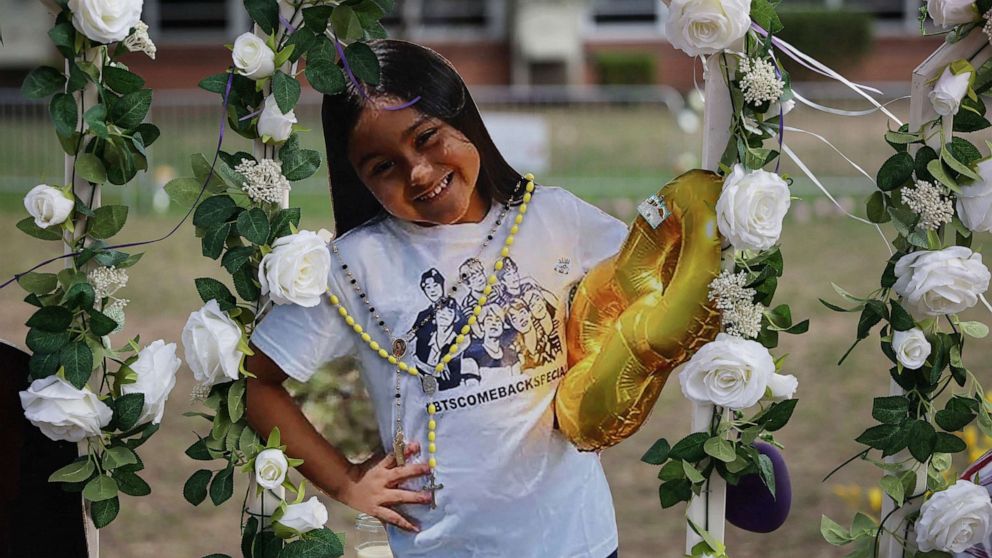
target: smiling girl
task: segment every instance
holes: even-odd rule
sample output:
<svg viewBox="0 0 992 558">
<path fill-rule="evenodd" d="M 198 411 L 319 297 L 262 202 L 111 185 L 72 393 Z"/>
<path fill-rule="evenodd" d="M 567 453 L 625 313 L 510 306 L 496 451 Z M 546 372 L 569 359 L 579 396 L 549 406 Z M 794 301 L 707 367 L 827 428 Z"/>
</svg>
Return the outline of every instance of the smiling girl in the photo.
<svg viewBox="0 0 992 558">
<path fill-rule="evenodd" d="M 260 322 L 251 339 L 257 353 L 249 359 L 248 417 L 259 433 L 279 427 L 290 456 L 305 459 L 299 471 L 336 500 L 388 522 L 391 547 L 397 557 L 607 558 L 614 555 L 618 542 L 611 494 L 597 454 L 579 452 L 554 426 L 554 394 L 568 363 L 562 345 L 545 342 L 549 353 L 517 373 L 485 383 L 458 381 L 463 357 L 478 367 L 477 354 L 467 357 L 465 348 L 485 343 L 483 328 L 473 328 L 486 302 L 503 306 L 495 315 L 531 312 L 525 299 L 504 300 L 496 283 L 504 258 L 512 249 L 514 278 L 525 275 L 545 292 L 556 316 L 564 316 L 568 290 L 594 265 L 617 252 L 627 232 L 625 225 L 562 189 L 538 186 L 509 166 L 495 146 L 462 79 L 448 62 L 431 50 L 408 42 L 385 40 L 371 44 L 382 66 L 380 84 L 325 97 L 322 114 L 337 238 L 330 245 L 333 266 L 328 281 L 330 295 L 315 307 L 277 306 Z M 288 376 L 304 382 L 342 357 L 356 357 L 375 409 L 384 453 L 354 465 L 307 421 L 281 384 Z M 419 347 L 434 348 L 443 340 L 441 367 L 410 374 L 408 364 L 424 358 Z M 485 266 L 489 296 L 479 294 L 460 265 L 473 257 Z M 525 362 L 523 355 L 501 354 L 501 362 Z M 564 337 L 563 320 L 555 320 L 553 335 Z M 444 296 L 429 296 L 428 287 L 443 285 Z M 491 337 L 502 329 L 490 321 Z M 425 293 L 432 306 L 422 313 Z M 502 352 L 521 344 L 505 342 Z M 576 263 L 562 270 L 560 260 Z M 458 334 L 450 340 L 452 322 Z"/>
</svg>

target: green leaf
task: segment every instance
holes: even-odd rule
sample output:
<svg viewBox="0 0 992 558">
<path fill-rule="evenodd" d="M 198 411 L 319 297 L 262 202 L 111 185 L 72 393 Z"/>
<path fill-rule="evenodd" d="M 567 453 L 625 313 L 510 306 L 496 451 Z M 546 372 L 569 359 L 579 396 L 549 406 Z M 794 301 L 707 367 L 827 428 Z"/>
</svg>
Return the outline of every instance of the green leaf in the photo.
<svg viewBox="0 0 992 558">
<path fill-rule="evenodd" d="M 883 191 L 890 191 L 901 187 L 911 182 L 913 173 L 915 167 L 913 158 L 907 153 L 897 153 L 885 161 L 878 172 L 876 180 L 879 189 Z"/>
<path fill-rule="evenodd" d="M 895 300 L 893 299 L 889 301 L 891 306 L 890 323 L 895 331 L 907 331 L 912 329 L 915 327 L 915 323 L 911 315 Z"/>
<path fill-rule="evenodd" d="M 695 484 L 703 483 L 706 479 L 699 471 L 695 466 L 686 461 L 682 461 L 682 466 L 687 480 Z"/>
<path fill-rule="evenodd" d="M 104 205 L 94 210 L 95 216 L 90 222 L 88 232 L 91 237 L 101 239 L 107 239 L 118 233 L 123 227 L 127 219 L 128 213 L 128 206 L 122 205 Z"/>
<path fill-rule="evenodd" d="M 680 502 L 689 500 L 692 495 L 691 483 L 686 479 L 678 479 L 662 483 L 659 487 L 659 497 L 662 508 L 668 508 Z"/>
<path fill-rule="evenodd" d="M 193 505 L 196 506 L 203 502 L 207 495 L 207 487 L 212 475 L 212 471 L 205 469 L 201 469 L 192 474 L 184 485 L 183 494 L 185 499 Z"/>
<path fill-rule="evenodd" d="M 125 95 L 118 99 L 110 106 L 109 115 L 109 120 L 121 128 L 127 130 L 135 129 L 142 123 L 150 108 L 152 100 L 152 89 L 143 89 Z"/>
<path fill-rule="evenodd" d="M 944 163 L 953 170 L 963 176 L 972 180 L 981 180 L 981 177 L 973 170 L 969 167 L 967 163 L 958 159 L 952 151 L 945 146 L 941 152 L 941 158 Z"/>
<path fill-rule="evenodd" d="M 75 169 L 78 176 L 94 184 L 101 184 L 107 181 L 107 173 L 103 163 L 97 156 L 91 153 L 82 153 L 75 159 Z"/>
<path fill-rule="evenodd" d="M 773 432 L 779 430 L 787 424 L 793 413 L 798 402 L 797 398 L 773 403 L 769 408 L 756 418 L 755 422 L 768 432 Z"/>
<path fill-rule="evenodd" d="M 937 181 L 955 192 L 961 192 L 960 187 L 956 180 L 949 175 L 945 166 L 940 159 L 934 159 L 928 163 L 926 168 L 929 174 Z"/>
<path fill-rule="evenodd" d="M 951 454 L 965 451 L 967 448 L 967 444 L 960 438 L 956 435 L 944 432 L 936 433 L 936 439 L 934 447 L 934 452 Z"/>
<path fill-rule="evenodd" d="M 120 492 L 134 497 L 146 496 L 151 493 L 151 488 L 146 481 L 134 473 L 126 471 L 119 471 L 114 471 L 113 475 L 118 484 Z"/>
<path fill-rule="evenodd" d="M 64 331 L 57 333 L 46 332 L 35 329 L 30 329 L 26 338 L 26 343 L 29 349 L 35 353 L 54 353 L 59 352 L 61 348 L 69 342 L 70 338 L 70 334 Z"/>
<path fill-rule="evenodd" d="M 884 424 L 900 424 L 907 415 L 909 410 L 909 400 L 904 396 L 889 396 L 887 397 L 878 397 L 874 399 L 872 413 L 873 418 Z"/>
<path fill-rule="evenodd" d="M 361 39 L 363 35 L 363 31 L 360 21 L 352 8 L 345 5 L 340 5 L 331 13 L 330 23 L 337 40 L 348 43 Z"/>
<path fill-rule="evenodd" d="M 821 536 L 829 543 L 836 546 L 840 546 L 848 544 L 852 539 L 849 531 L 826 516 L 822 514 L 820 528 Z"/>
<path fill-rule="evenodd" d="M 268 242 L 270 245 L 278 238 L 292 233 L 290 224 L 298 228 L 301 220 L 301 212 L 300 208 L 289 208 L 280 210 L 271 218 L 270 235 Z"/>
<path fill-rule="evenodd" d="M 719 436 L 713 436 L 706 440 L 703 447 L 705 453 L 717 459 L 726 463 L 730 463 L 736 459 L 736 451 L 733 443 Z"/>
<path fill-rule="evenodd" d="M 120 509 L 119 500 L 116 496 L 108 499 L 95 502 L 91 504 L 90 510 L 94 525 L 98 529 L 104 527 L 113 521 L 117 516 Z"/>
<path fill-rule="evenodd" d="M 214 259 L 218 258 L 223 251 L 227 239 L 231 231 L 232 224 L 228 222 L 223 222 L 206 228 L 201 239 L 202 255 L 209 258 Z"/>
<path fill-rule="evenodd" d="M 214 459 L 214 456 L 211 455 L 205 443 L 205 439 L 199 439 L 185 450 L 186 455 L 195 460 L 206 461 Z"/>
<path fill-rule="evenodd" d="M 897 425 L 889 424 L 881 424 L 868 429 L 856 438 L 856 442 L 867 445 L 875 449 L 884 449 L 892 436 L 900 429 Z"/>
<path fill-rule="evenodd" d="M 144 394 L 140 393 L 132 393 L 123 395 L 114 401 L 114 416 L 118 428 L 122 431 L 127 431 L 133 428 L 136 424 L 142 413 L 144 407 L 145 399 Z"/>
<path fill-rule="evenodd" d="M 207 227 L 224 222 L 240 210 L 239 209 L 232 198 L 226 195 L 218 195 L 207 198 L 201 202 L 194 212 L 193 221 L 194 225 L 198 227 Z"/>
<path fill-rule="evenodd" d="M 18 284 L 28 292 L 40 295 L 48 294 L 58 286 L 57 276 L 52 273 L 45 273 L 31 272 L 19 276 L 17 279 Z"/>
<path fill-rule="evenodd" d="M 980 96 L 975 100 L 966 97 L 962 100 L 961 109 L 955 116 L 953 122 L 953 131 L 970 133 L 985 129 L 992 125 L 984 116 L 986 113 L 986 108 Z"/>
<path fill-rule="evenodd" d="M 145 80 L 139 76 L 129 71 L 122 68 L 111 66 L 104 66 L 103 71 L 103 75 L 104 83 L 112 89 L 122 95 L 138 92 L 145 86 Z"/>
<path fill-rule="evenodd" d="M 989 333 L 989 327 L 983 323 L 975 321 L 965 321 L 958 324 L 963 333 L 972 337 L 979 339 L 987 337 Z"/>
<path fill-rule="evenodd" d="M 857 333 L 857 339 L 865 339 L 869 334 L 871 329 L 883 319 L 886 317 L 887 311 L 885 305 L 881 301 L 875 300 L 868 300 L 859 319 Z"/>
<path fill-rule="evenodd" d="M 62 234 L 59 226 L 53 225 L 48 228 L 42 228 L 37 226 L 33 217 L 27 217 L 17 222 L 16 227 L 23 232 L 35 238 L 43 240 L 62 240 Z"/>
<path fill-rule="evenodd" d="M 272 93 L 280 110 L 285 114 L 292 110 L 295 106 L 299 99 L 301 91 L 301 87 L 299 83 L 295 78 L 291 77 L 280 71 L 276 71 L 272 77 Z"/>
<path fill-rule="evenodd" d="M 91 308 L 95 301 L 95 293 L 92 286 L 88 282 L 82 281 L 71 284 L 66 291 L 62 298 L 61 303 L 72 307 Z"/>
<path fill-rule="evenodd" d="M 278 28 L 279 24 L 279 8 L 276 0 L 244 0 L 244 6 L 252 20 L 268 35 L 272 34 L 274 30 Z"/>
<path fill-rule="evenodd" d="M 311 176 L 320 168 L 321 158 L 320 153 L 314 150 L 304 149 L 299 149 L 284 155 L 280 153 L 283 173 L 288 180 L 293 181 L 299 181 Z"/>
<path fill-rule="evenodd" d="M 928 166 L 930 162 L 939 158 L 937 152 L 932 148 L 928 146 L 921 146 L 916 153 L 914 165 L 917 179 L 933 182 L 935 180 L 928 170 Z"/>
<path fill-rule="evenodd" d="M 710 436 L 707 432 L 696 432 L 687 436 L 675 444 L 669 453 L 669 458 L 675 460 L 683 460 L 691 462 L 697 462 L 707 456 L 703 446 L 708 440 Z"/>
<path fill-rule="evenodd" d="M 302 15 L 305 27 L 310 29 L 312 33 L 322 33 L 326 28 L 331 14 L 333 10 L 333 6 L 327 5 L 317 5 L 308 7 L 302 9 Z"/>
<path fill-rule="evenodd" d="M 664 481 L 668 481 L 685 478 L 685 471 L 681 464 L 681 461 L 675 460 L 670 460 L 660 468 L 658 475 L 659 480 Z"/>
<path fill-rule="evenodd" d="M 885 199 L 884 193 L 880 191 L 874 191 L 869 197 L 866 203 L 866 211 L 868 219 L 874 223 L 884 223 L 889 221 L 890 217 L 886 210 Z"/>
<path fill-rule="evenodd" d="M 36 328 L 43 331 L 56 333 L 67 330 L 73 319 L 73 314 L 69 309 L 59 306 L 48 306 L 37 310 L 27 321 L 25 325 L 31 328 Z"/>
<path fill-rule="evenodd" d="M 211 500 L 215 505 L 219 505 L 226 501 L 233 495 L 233 476 L 234 470 L 232 465 L 218 472 L 214 477 L 210 485 L 209 491 Z"/>
<path fill-rule="evenodd" d="M 232 423 L 238 422 L 244 414 L 245 408 L 245 401 L 246 381 L 243 379 L 232 383 L 228 391 L 228 396 L 227 400 L 228 408 L 228 414 Z"/>
<path fill-rule="evenodd" d="M 99 475 L 88 482 L 87 482 L 82 492 L 83 498 L 92 502 L 97 502 L 116 497 L 118 492 L 117 482 L 114 479 L 106 475 Z"/>
<path fill-rule="evenodd" d="M 132 450 L 125 446 L 113 446 L 105 451 L 102 459 L 104 470 L 112 470 L 122 466 L 138 463 L 136 455 Z"/>
<path fill-rule="evenodd" d="M 973 144 L 967 140 L 961 137 L 952 137 L 950 142 L 944 146 L 954 157 L 954 158 L 970 168 L 983 158 L 981 151 Z"/>
<path fill-rule="evenodd" d="M 219 94 L 223 94 L 225 92 L 229 76 L 229 72 L 225 72 L 209 76 L 203 79 L 198 83 L 198 87 L 207 91 Z"/>
<path fill-rule="evenodd" d="M 767 455 L 759 453 L 757 461 L 757 467 L 759 475 L 763 483 L 772 495 L 774 498 L 776 495 L 776 486 L 774 468 L 772 461 Z"/>
<path fill-rule="evenodd" d="M 26 77 L 21 88 L 21 92 L 27 99 L 41 99 L 53 94 L 64 90 L 66 79 L 62 72 L 54 68 L 47 66 L 41 66 L 32 70 Z"/>
<path fill-rule="evenodd" d="M 236 299 L 224 284 L 212 278 L 196 278 L 195 282 L 198 294 L 205 303 L 212 299 L 216 299 L 222 310 L 226 310 L 236 307 Z"/>
<path fill-rule="evenodd" d="M 202 182 L 190 177 L 183 177 L 170 180 L 164 188 L 174 202 L 187 207 L 191 207 L 196 201 L 198 195 L 203 187 Z"/>
<path fill-rule="evenodd" d="M 86 481 L 97 470 L 92 461 L 88 455 L 79 458 L 75 461 L 57 470 L 50 475 L 48 479 L 49 482 L 71 482 L 76 483 Z"/>
<path fill-rule="evenodd" d="M 30 379 L 32 380 L 44 378 L 52 375 L 56 373 L 60 366 L 60 354 L 56 352 L 52 353 L 36 353 L 31 356 L 29 360 Z"/>
<path fill-rule="evenodd" d="M 649 464 L 660 465 L 667 460 L 671 447 L 668 441 L 664 438 L 659 438 L 644 454 L 641 458 L 641 461 Z"/>
<path fill-rule="evenodd" d="M 337 55 L 333 44 L 325 37 L 320 37 L 317 42 L 311 49 L 307 57 L 307 65 L 305 72 L 308 81 L 318 92 L 329 95 L 334 95 L 343 91 L 345 87 L 345 77 L 343 71 L 335 63 Z"/>
<path fill-rule="evenodd" d="M 258 300 L 261 293 L 260 288 L 257 282 L 257 276 L 254 266 L 246 265 L 232 275 L 233 282 L 236 290 L 239 296 L 246 301 L 251 302 Z"/>
<path fill-rule="evenodd" d="M 89 309 L 88 312 L 90 319 L 88 325 L 93 334 L 100 337 L 111 333 L 118 328 L 119 324 L 113 319 L 99 311 L 94 309 Z"/>
<path fill-rule="evenodd" d="M 49 108 L 57 133 L 63 136 L 69 136 L 73 134 L 78 123 L 77 106 L 75 100 L 71 94 L 63 93 L 56 93 L 51 100 Z"/>
<path fill-rule="evenodd" d="M 85 342 L 74 342 L 62 347 L 60 354 L 60 360 L 64 368 L 64 372 L 66 380 L 77 388 L 81 389 L 85 386 L 89 379 L 93 368 L 93 355 L 91 350 Z"/>
<path fill-rule="evenodd" d="M 912 424 L 910 431 L 910 437 L 908 446 L 911 454 L 917 461 L 924 463 L 934 453 L 937 441 L 937 434 L 932 425 L 923 420 L 917 419 Z"/>
<path fill-rule="evenodd" d="M 238 216 L 237 223 L 238 232 L 246 239 L 254 244 L 261 245 L 265 244 L 269 235 L 269 221 L 264 211 L 258 208 L 254 208 L 243 212 Z"/>
<path fill-rule="evenodd" d="M 245 265 L 256 252 L 257 248 L 250 246 L 239 246 L 230 249 L 225 253 L 221 261 L 221 265 L 230 273 L 235 273 Z"/>
<path fill-rule="evenodd" d="M 886 475 L 881 479 L 880 484 L 882 489 L 898 506 L 902 506 L 905 496 L 905 492 L 904 487 L 900 478 L 893 475 Z"/>
<path fill-rule="evenodd" d="M 375 54 L 367 44 L 360 42 L 356 42 L 349 45 L 344 49 L 345 57 L 348 62 L 351 69 L 357 79 L 374 86 L 380 82 L 380 64 Z"/>
<path fill-rule="evenodd" d="M 775 9 L 775 5 L 767 0 L 752 0 L 750 15 L 751 19 L 769 33 L 775 34 L 783 29 L 783 25 Z"/>
</svg>

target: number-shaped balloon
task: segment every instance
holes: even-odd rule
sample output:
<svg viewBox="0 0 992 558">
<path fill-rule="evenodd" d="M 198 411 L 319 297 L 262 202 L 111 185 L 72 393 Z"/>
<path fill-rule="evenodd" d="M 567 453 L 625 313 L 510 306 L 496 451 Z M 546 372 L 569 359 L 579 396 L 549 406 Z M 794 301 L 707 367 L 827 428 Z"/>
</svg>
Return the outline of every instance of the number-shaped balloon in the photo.
<svg viewBox="0 0 992 558">
<path fill-rule="evenodd" d="M 722 188 L 722 177 L 707 171 L 695 170 L 684 174 L 663 187 L 659 194 L 670 213 L 656 228 L 642 215 L 637 217 L 619 253 L 590 270 L 575 290 L 566 327 L 569 369 L 556 394 L 555 407 L 560 430 L 581 450 L 595 450 L 614 445 L 632 434 L 643 424 L 673 369 L 690 358 L 693 353 L 720 332 L 720 314 L 707 299 L 709 284 L 721 270 L 721 244 L 717 227 L 715 206 Z"/>
</svg>

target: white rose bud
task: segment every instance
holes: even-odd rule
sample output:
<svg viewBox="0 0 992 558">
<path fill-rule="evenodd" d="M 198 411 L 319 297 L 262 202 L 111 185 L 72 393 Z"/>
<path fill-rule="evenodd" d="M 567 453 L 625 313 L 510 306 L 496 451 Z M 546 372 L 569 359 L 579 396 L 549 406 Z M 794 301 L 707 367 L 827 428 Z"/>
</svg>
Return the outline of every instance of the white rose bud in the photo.
<svg viewBox="0 0 992 558">
<path fill-rule="evenodd" d="M 978 10 L 973 0 L 927 0 L 927 13 L 937 25 L 945 28 L 954 26 L 960 24 L 976 21 L 979 17 Z"/>
<path fill-rule="evenodd" d="M 315 497 L 312 497 L 306 501 L 298 504 L 292 504 L 288 505 L 283 515 L 278 519 L 277 523 L 294 530 L 302 534 L 309 531 L 322 528 L 328 520 L 328 512 L 325 506 Z"/>
<path fill-rule="evenodd" d="M 944 116 L 952 116 L 959 111 L 961 102 L 967 93 L 972 72 L 965 72 L 955 75 L 948 66 L 936 83 L 933 90 L 929 94 L 929 98 L 937 114 Z"/>
<path fill-rule="evenodd" d="M 306 307 L 316 306 L 327 291 L 327 284 L 331 261 L 326 242 L 317 234 L 311 231 L 302 230 L 297 233 L 281 237 L 273 243 L 271 252 L 265 255 L 260 262 L 258 276 L 262 294 L 268 294 L 275 304 L 295 304 Z"/>
<path fill-rule="evenodd" d="M 690 56 L 715 54 L 730 48 L 746 34 L 751 24 L 750 14 L 751 0 L 672 0 L 669 6 L 669 12 L 665 28 L 666 36 L 673 46 L 683 51 Z"/>
<path fill-rule="evenodd" d="M 264 40 L 250 32 L 246 32 L 239 36 L 235 41 L 232 54 L 233 63 L 240 73 L 253 80 L 258 80 L 271 76 L 275 70 L 274 62 L 275 54 L 269 47 Z"/>
<path fill-rule="evenodd" d="M 785 375 L 774 373 L 768 378 L 767 390 L 771 392 L 769 399 L 776 402 L 794 398 L 798 387 L 798 379 L 793 375 Z"/>
<path fill-rule="evenodd" d="M 137 375 L 136 382 L 122 385 L 121 390 L 123 394 L 140 393 L 144 394 L 144 407 L 137 424 L 143 424 L 149 422 L 156 424 L 160 423 L 164 414 L 166 401 L 176 382 L 176 374 L 181 364 L 181 360 L 176 355 L 177 347 L 175 343 L 166 344 L 163 340 L 156 340 L 141 350 L 138 354 L 138 358 L 130 367 Z"/>
<path fill-rule="evenodd" d="M 766 348 L 759 343 L 719 332 L 716 339 L 700 348 L 683 368 L 679 375 L 682 392 L 686 398 L 699 403 L 708 403 L 733 409 L 745 409 L 757 403 L 764 394 L 770 378 L 775 372 L 774 360 Z"/>
<path fill-rule="evenodd" d="M 285 455 L 280 449 L 274 448 L 264 450 L 257 455 L 255 459 L 255 475 L 257 484 L 265 489 L 274 490 L 282 484 L 285 479 L 288 469 L 288 461 Z"/>
<path fill-rule="evenodd" d="M 34 219 L 36 225 L 41 228 L 45 228 L 63 223 L 71 213 L 74 207 L 74 201 L 66 196 L 62 191 L 51 186 L 42 184 L 34 187 L 27 193 L 23 201 L 25 208 Z"/>
<path fill-rule="evenodd" d="M 945 490 L 938 492 L 929 500 L 922 505 L 919 518 L 915 527 L 918 547 L 921 552 L 939 551 L 959 553 L 964 552 L 970 547 L 986 540 L 992 532 L 992 500 L 986 488 L 965 480 L 958 480 L 955 484 Z"/>
<path fill-rule="evenodd" d="M 143 4 L 143 0 L 69 0 L 68 6 L 72 14 L 72 22 L 74 27 L 90 39 L 98 43 L 109 43 L 123 40 L 127 37 L 131 29 L 136 26 L 140 19 Z"/>
<path fill-rule="evenodd" d="M 963 225 L 973 232 L 992 232 L 992 159 L 987 159 L 978 163 L 977 171 L 981 178 L 981 181 L 961 186 L 961 192 L 956 195 L 956 210 Z"/>
<path fill-rule="evenodd" d="M 79 442 L 85 438 L 99 436 L 102 428 L 108 424 L 112 417 L 112 410 L 105 404 L 87 387 L 79 389 L 60 377 L 54 375 L 33 381 L 27 390 L 19 393 L 25 416 L 31 423 L 40 429 L 45 436 L 55 441 Z"/>
<path fill-rule="evenodd" d="M 891 345 L 897 360 L 904 367 L 908 369 L 917 369 L 923 366 L 931 351 L 931 346 L 924 333 L 921 329 L 915 327 L 907 331 L 897 331 L 893 333 Z"/>
<path fill-rule="evenodd" d="M 953 246 L 941 250 L 913 252 L 902 257 L 896 263 L 894 271 L 897 280 L 893 287 L 897 293 L 905 298 L 906 305 L 915 316 L 937 316 L 957 313 L 972 307 L 977 303 L 979 295 L 987 290 L 992 276 L 982 261 L 981 254 L 973 252 L 967 247 Z"/>
<path fill-rule="evenodd" d="M 721 195 L 717 202 L 718 226 L 721 234 L 738 250 L 767 250 L 777 242 L 781 234 L 783 220 L 791 204 L 788 184 L 777 174 L 761 170 L 747 172 L 739 163 L 725 179 Z"/>
<path fill-rule="evenodd" d="M 258 122 L 257 129 L 259 136 L 268 136 L 273 142 L 278 143 L 286 141 L 290 136 L 292 132 L 292 125 L 296 123 L 297 119 L 293 110 L 283 114 L 279 107 L 273 95 L 269 95 L 264 102 L 264 107 Z"/>
<path fill-rule="evenodd" d="M 198 382 L 212 385 L 238 379 L 240 361 L 243 355 L 238 349 L 242 334 L 240 327 L 224 312 L 220 308 L 216 300 L 212 299 L 198 311 L 191 313 L 181 335 L 185 356 L 188 364 Z"/>
</svg>

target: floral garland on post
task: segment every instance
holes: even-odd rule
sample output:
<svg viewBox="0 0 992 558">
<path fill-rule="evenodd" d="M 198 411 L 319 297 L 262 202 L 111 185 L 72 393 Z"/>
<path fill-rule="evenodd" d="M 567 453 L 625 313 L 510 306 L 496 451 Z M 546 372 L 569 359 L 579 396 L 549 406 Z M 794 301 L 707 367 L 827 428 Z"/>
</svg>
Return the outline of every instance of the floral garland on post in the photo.
<svg viewBox="0 0 992 558">
<path fill-rule="evenodd" d="M 39 308 L 28 320 L 27 346 L 32 350 L 29 388 L 19 394 L 26 418 L 52 440 L 80 443 L 82 456 L 49 476 L 69 491 L 80 492 L 97 529 L 115 520 L 120 508 L 118 493 L 141 497 L 150 493 L 150 486 L 138 475 L 144 465 L 135 450 L 157 431 L 180 364 L 175 344 L 157 340 L 141 348 L 138 335 L 115 350 L 110 337 L 124 327 L 124 308 L 128 301 L 117 294 L 128 282 L 128 271 L 143 255 L 123 252 L 106 242 L 123 228 L 129 211 L 127 205 L 98 206 L 98 190 L 102 184 L 126 185 L 141 170 L 147 170 L 146 150 L 160 134 L 157 127 L 144 121 L 151 104 L 151 90 L 144 87 L 144 80 L 117 60 L 122 53 L 140 51 L 154 58 L 155 49 L 140 18 L 142 0 L 124 1 L 112 8 L 103 2 L 88 0 L 60 0 L 54 25 L 48 34 L 65 61 L 65 71 L 44 65 L 29 72 L 21 92 L 30 99 L 51 98 L 50 111 L 58 139 L 65 153 L 73 158 L 72 179 L 66 185 L 38 185 L 27 194 L 23 203 L 31 216 L 17 223 L 17 228 L 35 238 L 65 243 L 67 267 L 58 273 L 26 272 L 15 277 L 28 294 L 24 301 Z M 88 195 L 78 193 L 75 185 L 89 184 Z"/>
<path fill-rule="evenodd" d="M 896 152 L 878 171 L 875 190 L 867 200 L 867 217 L 874 223 L 891 223 L 898 234 L 891 244 L 895 250 L 881 274 L 880 288 L 861 298 L 835 287 L 838 294 L 854 307 L 845 308 L 823 301 L 832 311 L 860 313 L 855 344 L 867 338 L 878 323 L 881 350 L 892 365 L 889 374 L 902 393 L 874 398 L 872 415 L 878 422 L 855 439 L 866 447 L 854 457 L 876 464 L 884 473 L 879 484 L 893 507 L 879 522 L 859 512 L 848 529 L 823 516 L 820 530 L 827 541 L 835 545 L 854 544 L 853 556 L 901 555 L 904 548 L 919 557 L 946 557 L 963 552 L 992 535 L 992 501 L 986 488 L 968 479 L 948 480 L 953 455 L 968 449 L 958 433 L 977 419 L 979 430 L 992 436 L 992 405 L 985 399 L 983 387 L 962 360 L 965 338 L 986 338 L 989 328 L 981 322 L 963 321 L 957 315 L 982 301 L 992 276 L 973 246 L 974 233 L 992 231 L 992 164 L 973 143 L 955 134 L 989 129 L 983 98 L 992 88 L 992 60 L 975 69 L 967 60 L 957 60 L 943 68 L 928 96 L 937 117 L 910 131 L 908 124 L 885 134 L 885 140 Z M 991 0 L 930 0 L 921 12 L 921 27 L 928 14 L 938 26 L 949 29 L 947 42 L 956 42 L 979 28 L 989 35 Z M 888 521 L 897 511 L 904 520 Z M 880 459 L 869 457 L 878 450 Z"/>
<path fill-rule="evenodd" d="M 788 304 L 771 305 L 784 264 L 778 244 L 783 220 L 790 205 L 789 181 L 776 173 L 762 170 L 776 161 L 780 151 L 764 145 L 781 137 L 782 119 L 792 106 L 789 76 L 773 57 L 771 37 L 782 28 L 772 4 L 764 0 L 672 0 L 665 32 L 673 45 L 691 56 L 719 56 L 718 68 L 724 75 L 707 75 L 707 79 L 723 80 L 729 88 L 732 107 L 729 141 L 720 162 L 720 172 L 725 176 L 724 187 L 716 208 L 720 233 L 726 241 L 725 270 L 710 284 L 710 298 L 721 312 L 724 332 L 694 355 L 678 375 L 683 394 L 695 403 L 714 405 L 713 419 L 708 430 L 691 434 L 672 445 L 665 438 L 657 440 L 641 460 L 661 467 L 659 494 L 663 509 L 698 496 L 714 472 L 734 486 L 746 475 L 757 474 L 774 496 L 776 487 L 775 472 L 768 448 L 755 443 L 760 440 L 777 446 L 772 433 L 787 425 L 797 402 L 793 397 L 799 383 L 794 376 L 779 374 L 784 358 L 774 359 L 768 350 L 777 346 L 780 333 L 801 334 L 808 330 L 808 320 L 794 322 Z M 725 545 L 690 520 L 690 526 L 704 540 L 691 549 L 691 556 L 726 556 Z"/>
<path fill-rule="evenodd" d="M 303 462 L 286 456 L 277 429 L 270 433 L 264 447 L 245 419 L 246 355 L 251 355 L 248 340 L 267 303 L 315 306 L 325 293 L 330 261 L 327 246 L 331 233 L 299 230 L 301 209 L 283 207 L 292 183 L 310 177 L 319 169 L 321 153 L 300 147 L 294 110 L 302 89 L 291 66 L 305 59 L 307 80 L 319 93 L 332 94 L 343 92 L 347 79 L 336 63 L 340 51 L 353 78 L 372 85 L 379 82 L 379 63 L 365 41 L 386 36 L 378 20 L 394 6 L 390 0 L 351 0 L 343 3 L 315 0 L 245 0 L 246 9 L 263 36 L 245 32 L 232 45 L 232 67 L 226 72 L 203 79 L 199 87 L 221 95 L 228 115 L 227 124 L 240 135 L 263 143 L 265 156 L 259 159 L 247 153 L 218 152 L 212 164 L 202 155 L 192 156 L 193 177 L 174 179 L 165 187 L 174 200 L 195 208 L 193 222 L 205 256 L 219 261 L 231 277 L 238 299 L 223 282 L 208 278 L 196 278 L 196 288 L 205 305 L 190 316 L 181 334 L 186 356 L 199 384 L 196 394 L 211 413 L 192 413 L 210 421 L 211 431 L 185 450 L 189 457 L 201 461 L 222 460 L 220 470 L 200 469 L 185 484 L 184 497 L 197 506 L 208 496 L 218 506 L 233 496 L 235 467 L 254 472 L 255 486 L 246 493 L 242 521 L 242 550 L 245 556 L 341 556 L 343 543 L 325 526 L 328 511 L 314 496 L 304 502 L 304 484 L 294 485 L 286 478 L 289 470 Z M 292 502 L 285 499 L 286 488 L 297 496 Z"/>
</svg>

